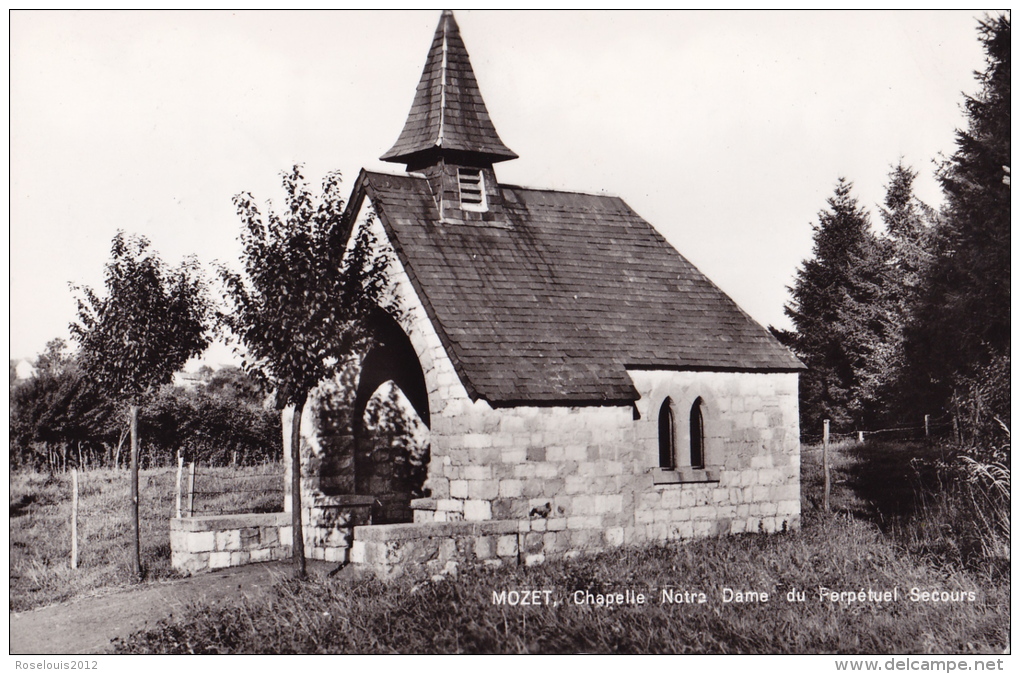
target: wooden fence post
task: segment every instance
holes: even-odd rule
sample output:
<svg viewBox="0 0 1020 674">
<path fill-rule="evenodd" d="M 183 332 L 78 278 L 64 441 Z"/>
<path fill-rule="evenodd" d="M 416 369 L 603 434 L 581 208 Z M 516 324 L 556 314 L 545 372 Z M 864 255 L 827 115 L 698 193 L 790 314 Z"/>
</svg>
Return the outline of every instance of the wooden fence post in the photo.
<svg viewBox="0 0 1020 674">
<path fill-rule="evenodd" d="M 181 515 L 182 499 L 181 495 L 183 466 L 183 452 L 178 449 L 178 465 L 176 477 L 176 518 L 180 519 Z"/>
<path fill-rule="evenodd" d="M 189 465 L 188 490 L 188 503 L 187 510 L 189 518 L 194 516 L 194 497 L 195 475 L 195 463 L 193 460 Z"/>
<path fill-rule="evenodd" d="M 823 465 L 824 483 L 823 506 L 825 511 L 830 511 L 830 483 L 829 460 L 829 443 L 830 421 L 827 419 L 823 421 Z"/>
<path fill-rule="evenodd" d="M 78 569 L 78 504 L 79 500 L 78 473 L 76 468 L 72 470 L 72 499 L 71 522 L 71 569 Z"/>
<path fill-rule="evenodd" d="M 138 462 L 139 458 L 138 437 L 138 406 L 132 403 L 130 410 L 131 451 L 130 462 L 130 481 L 131 515 L 133 535 L 132 565 L 135 576 L 141 579 L 140 542 L 139 505 L 139 469 Z"/>
<path fill-rule="evenodd" d="M 924 428 L 925 438 L 929 437 L 929 423 L 930 415 L 925 413 L 924 418 Z"/>
</svg>

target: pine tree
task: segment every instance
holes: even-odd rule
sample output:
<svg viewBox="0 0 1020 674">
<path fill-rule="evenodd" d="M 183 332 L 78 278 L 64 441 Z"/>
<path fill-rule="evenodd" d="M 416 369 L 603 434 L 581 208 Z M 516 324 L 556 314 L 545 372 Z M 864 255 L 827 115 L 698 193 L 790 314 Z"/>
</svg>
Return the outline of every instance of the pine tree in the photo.
<svg viewBox="0 0 1020 674">
<path fill-rule="evenodd" d="M 910 403 L 923 413 L 947 406 L 957 382 L 970 379 L 989 364 L 1008 357 L 1010 338 L 1010 19 L 1008 14 L 980 22 L 979 33 L 986 55 L 986 70 L 976 75 L 982 87 L 976 96 L 964 98 L 969 128 L 957 131 L 957 151 L 940 168 L 938 175 L 947 199 L 941 225 L 937 228 L 933 261 L 924 275 L 922 292 L 916 312 L 918 319 L 907 332 L 908 385 L 915 393 Z"/>
<path fill-rule="evenodd" d="M 869 363 L 884 343 L 885 314 L 881 302 L 886 249 L 871 231 L 869 215 L 851 194 L 852 183 L 840 177 L 833 196 L 828 199 L 828 209 L 820 212 L 814 228 L 813 257 L 802 264 L 791 290 L 793 300 L 784 308 L 794 325 L 794 331 L 781 336 L 809 368 L 801 378 L 801 426 L 808 433 L 819 428 L 823 419 L 830 419 L 837 428 L 862 428 L 874 414 L 876 386 L 869 374 Z"/>
<path fill-rule="evenodd" d="M 885 344 L 871 364 L 877 387 L 876 393 L 882 413 L 886 416 L 900 418 L 912 412 L 904 408 L 903 371 L 906 366 L 905 337 L 908 327 L 916 321 L 915 313 L 921 294 L 923 277 L 932 262 L 933 225 L 937 220 L 937 213 L 914 195 L 913 185 L 918 173 L 901 162 L 890 173 L 883 207 L 879 211 L 886 228 L 886 244 L 888 252 L 886 275 L 881 301 L 886 317 L 884 332 Z"/>
</svg>

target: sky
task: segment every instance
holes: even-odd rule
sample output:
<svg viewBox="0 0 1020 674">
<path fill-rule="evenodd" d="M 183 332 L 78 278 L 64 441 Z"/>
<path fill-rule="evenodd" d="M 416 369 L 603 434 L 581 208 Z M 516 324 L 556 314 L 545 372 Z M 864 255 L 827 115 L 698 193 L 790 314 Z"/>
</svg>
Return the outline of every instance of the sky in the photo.
<svg viewBox="0 0 1020 674">
<path fill-rule="evenodd" d="M 934 207 L 943 199 L 935 178 L 936 160 L 954 153 L 955 129 L 964 127 L 963 94 L 978 91 L 974 73 L 985 66 L 976 28 L 981 12 L 457 12 L 457 20 L 491 118 L 502 139 L 520 158 L 495 167 L 501 183 L 619 195 L 762 325 L 790 326 L 783 311 L 797 266 L 811 254 L 812 225 L 842 175 L 876 223 L 890 169 L 901 159 L 919 172 L 915 192 Z M 247 190 L 261 203 L 281 200 L 280 171 L 299 162 L 314 186 L 330 170 L 341 170 L 349 187 L 362 167 L 399 173 L 403 166 L 378 161 L 403 127 L 440 12 L 136 12 L 12 11 L 10 20 L 10 357 L 34 358 L 51 338 L 66 338 L 76 310 L 69 283 L 100 288 L 116 230 L 147 236 L 164 260 L 174 265 L 187 255 L 237 265 L 239 222 L 230 198 Z M 206 355 L 210 363 L 228 362 L 232 353 L 219 345 Z"/>
</svg>

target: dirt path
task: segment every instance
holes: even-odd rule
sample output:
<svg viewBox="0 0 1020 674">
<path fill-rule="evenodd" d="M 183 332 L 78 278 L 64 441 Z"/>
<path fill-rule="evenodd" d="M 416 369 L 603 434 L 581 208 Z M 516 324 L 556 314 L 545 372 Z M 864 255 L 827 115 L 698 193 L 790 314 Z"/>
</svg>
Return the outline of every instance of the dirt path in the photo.
<svg viewBox="0 0 1020 674">
<path fill-rule="evenodd" d="M 233 568 L 160 584 L 144 585 L 104 596 L 83 598 L 70 602 L 10 615 L 10 654 L 96 654 L 109 651 L 111 639 L 127 636 L 141 629 L 154 626 L 158 620 L 179 612 L 191 603 L 232 603 L 245 596 L 252 597 L 269 590 L 277 579 L 291 574 L 291 567 L 286 563 L 266 563 Z M 308 561 L 309 575 L 323 576 L 336 565 Z"/>
</svg>

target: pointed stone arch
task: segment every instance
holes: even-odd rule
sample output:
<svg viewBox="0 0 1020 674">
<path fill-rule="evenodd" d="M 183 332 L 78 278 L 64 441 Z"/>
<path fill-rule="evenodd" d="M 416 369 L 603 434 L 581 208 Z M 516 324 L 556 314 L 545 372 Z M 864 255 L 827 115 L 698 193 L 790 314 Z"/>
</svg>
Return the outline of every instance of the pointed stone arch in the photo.
<svg viewBox="0 0 1020 674">
<path fill-rule="evenodd" d="M 410 339 L 394 318 L 380 308 L 372 317 L 372 328 L 374 343 L 362 360 L 354 406 L 354 433 L 356 438 L 362 430 L 360 421 L 370 398 L 383 383 L 391 380 L 403 392 L 425 425 L 431 429 L 431 413 L 424 371 Z"/>
<path fill-rule="evenodd" d="M 377 445 L 378 440 L 365 426 L 366 411 L 374 395 L 387 383 L 391 383 L 402 394 L 426 429 L 431 430 L 431 411 L 424 371 L 410 339 L 393 317 L 381 309 L 372 316 L 373 343 L 361 361 L 351 418 L 354 456 L 354 487 L 357 494 L 374 496 L 372 523 L 412 522 L 411 499 L 422 496 L 424 477 L 413 470 L 415 461 L 428 461 L 427 447 L 424 457 L 405 456 L 391 447 Z"/>
</svg>

